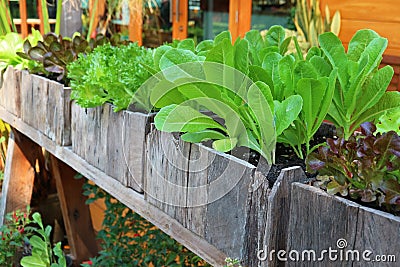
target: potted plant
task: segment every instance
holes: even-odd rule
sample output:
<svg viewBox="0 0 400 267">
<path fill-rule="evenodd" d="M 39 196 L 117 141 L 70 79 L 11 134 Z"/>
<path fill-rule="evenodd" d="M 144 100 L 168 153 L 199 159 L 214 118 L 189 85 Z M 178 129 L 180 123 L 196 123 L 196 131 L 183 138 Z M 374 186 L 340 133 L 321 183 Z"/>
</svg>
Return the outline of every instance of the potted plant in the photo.
<svg viewBox="0 0 400 267">
<path fill-rule="evenodd" d="M 71 78 L 72 98 L 76 100 L 72 105 L 72 150 L 78 155 L 94 166 L 98 168 L 125 185 L 143 193 L 143 178 L 145 141 L 153 115 L 149 113 L 144 113 L 133 110 L 127 110 L 135 90 L 150 77 L 150 73 L 142 65 L 152 66 L 152 51 L 138 46 L 135 42 L 125 46 L 117 47 L 106 45 L 99 47 L 86 57 L 81 57 L 75 62 L 68 66 L 70 73 L 68 77 Z"/>
<path fill-rule="evenodd" d="M 179 65 L 179 69 L 170 69 L 172 65 L 178 65 L 179 59 L 171 60 L 173 53 L 165 62 L 165 75 L 170 75 L 168 81 L 176 82 L 175 89 L 154 98 L 161 103 L 172 102 L 162 108 L 155 118 L 155 127 L 165 132 L 182 132 L 181 139 L 192 142 L 213 140 L 212 147 L 223 152 L 231 150 L 236 146 L 246 146 L 259 152 L 270 164 L 274 162 L 275 141 L 288 144 L 295 150 L 300 158 L 310 154 L 314 149 L 309 143 L 325 118 L 333 122 L 346 140 L 363 122 L 374 120 L 386 112 L 399 108 L 400 96 L 397 92 L 385 92 L 393 74 L 393 70 L 390 66 L 377 70 L 388 41 L 369 29 L 357 32 L 350 43 L 347 55 L 340 40 L 333 33 L 327 33 L 320 36 L 321 48 L 312 47 L 304 60 L 299 50 L 296 56 L 284 56 L 279 54 L 279 41 L 277 50 L 266 50 L 260 67 L 257 63 L 256 53 L 238 57 L 252 61 L 248 73 L 255 85 L 243 90 L 240 75 L 226 75 L 228 69 L 209 71 L 202 64 L 201 75 L 215 74 L 219 79 L 230 78 L 224 85 L 233 84 L 244 91 L 236 103 L 235 96 L 221 89 L 213 91 L 212 86 L 204 87 L 187 82 L 191 73 L 197 66 Z M 148 172 L 152 178 L 147 180 L 145 193 L 150 201 L 200 235 L 207 236 L 208 229 L 204 230 L 208 216 L 196 225 L 193 214 L 206 214 L 212 206 L 213 197 L 211 185 L 207 190 L 194 190 L 212 183 L 214 166 L 224 166 L 200 147 L 190 146 L 178 139 L 174 140 L 156 132 L 150 134 L 148 149 Z M 229 55 L 235 55 L 235 46 L 240 47 L 241 40 L 237 40 L 230 51 L 229 42 L 217 53 L 208 52 L 205 57 L 217 56 L 213 60 L 243 71 L 243 61 L 229 60 Z M 233 256 L 243 259 L 247 266 L 250 262 L 246 258 L 246 253 L 239 255 L 230 247 Z M 267 247 L 266 251 L 287 248 L 284 240 L 279 245 Z M 208 204 L 205 208 L 194 207 L 193 203 Z M 186 53 L 186 62 L 197 62 Z M 234 208 L 242 213 L 252 209 L 248 206 L 242 210 Z M 211 115 L 203 114 L 202 109 L 212 111 Z M 227 164 L 227 173 L 235 168 Z M 218 84 L 218 79 L 211 79 L 213 85 Z M 278 263 L 276 258 L 271 260 L 271 264 Z M 298 221 L 294 221 L 292 227 L 299 225 Z M 201 82 L 198 75 L 194 83 Z M 224 205 L 215 201 L 220 209 Z M 284 38 L 274 35 L 279 40 L 284 41 Z M 253 127 L 251 120 L 259 124 Z M 232 220 L 239 225 L 243 225 L 237 220 Z M 305 143 L 305 151 L 300 147 Z M 275 134 L 271 130 L 275 125 Z M 234 83 L 239 76 L 239 83 Z M 215 214 L 209 218 L 219 217 Z M 243 45 L 240 54 L 245 50 Z M 235 190 L 241 187 L 239 183 Z"/>
</svg>

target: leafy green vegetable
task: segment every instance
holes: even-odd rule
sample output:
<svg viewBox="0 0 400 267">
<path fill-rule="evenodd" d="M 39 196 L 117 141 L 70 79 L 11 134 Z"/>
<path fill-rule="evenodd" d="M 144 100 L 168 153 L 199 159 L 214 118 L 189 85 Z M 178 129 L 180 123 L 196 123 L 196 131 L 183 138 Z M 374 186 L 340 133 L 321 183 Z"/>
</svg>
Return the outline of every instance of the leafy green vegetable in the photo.
<svg viewBox="0 0 400 267">
<path fill-rule="evenodd" d="M 338 69 L 338 81 L 333 98 L 333 103 L 329 109 L 327 118 L 331 121 L 339 128 L 343 129 L 344 138 L 347 140 L 356 129 L 365 121 L 372 121 L 382 115 L 386 112 L 400 107 L 400 92 L 385 92 L 389 84 L 394 72 L 392 67 L 388 66 L 378 69 L 380 63 L 382 59 L 382 55 L 387 46 L 387 40 L 381 37 L 375 32 L 371 30 L 360 30 L 351 39 L 347 54 L 339 38 L 332 33 L 325 33 L 319 36 L 319 41 L 323 52 L 331 65 Z"/>
<path fill-rule="evenodd" d="M 26 40 L 23 45 L 25 53 L 19 52 L 18 55 L 26 59 L 34 60 L 36 64 L 32 67 L 30 67 L 30 73 L 36 73 L 43 74 L 52 79 L 55 79 L 62 82 L 67 85 L 69 84 L 69 80 L 67 78 L 67 64 L 77 60 L 79 54 L 83 53 L 85 54 L 91 52 L 96 47 L 108 43 L 110 43 L 116 46 L 127 43 L 126 41 L 122 41 L 119 35 L 113 35 L 110 39 L 101 35 L 97 35 L 96 39 L 92 39 L 88 42 L 78 34 L 75 34 L 72 39 L 63 37 L 50 32 L 43 36 L 43 40 L 33 44 L 30 40 Z"/>
<path fill-rule="evenodd" d="M 32 67 L 30 61 L 19 56 L 18 53 L 23 52 L 24 50 L 24 41 L 19 34 L 12 32 L 0 37 L 0 74 L 7 68 L 7 66 L 11 65 L 18 69 L 23 69 Z M 26 40 L 35 44 L 42 39 L 40 32 L 34 29 L 33 30 L 32 34 L 28 36 Z"/>
<path fill-rule="evenodd" d="M 131 102 L 135 92 L 151 75 L 142 65 L 152 66 L 152 51 L 139 46 L 135 43 L 128 44 L 130 45 L 117 47 L 110 44 L 105 44 L 94 49 L 92 53 L 86 55 L 81 54 L 77 60 L 68 65 L 68 78 L 71 79 L 71 85 L 72 91 L 71 98 L 77 100 L 77 103 L 83 107 L 94 107 L 109 102 L 115 106 L 114 110 L 116 111 L 127 108 Z"/>
<path fill-rule="evenodd" d="M 376 121 L 378 121 L 376 125 L 377 129 L 377 132 L 382 134 L 385 132 L 394 131 L 398 134 L 400 135 L 400 108 L 390 112 L 387 112 L 383 115 Z"/>
</svg>

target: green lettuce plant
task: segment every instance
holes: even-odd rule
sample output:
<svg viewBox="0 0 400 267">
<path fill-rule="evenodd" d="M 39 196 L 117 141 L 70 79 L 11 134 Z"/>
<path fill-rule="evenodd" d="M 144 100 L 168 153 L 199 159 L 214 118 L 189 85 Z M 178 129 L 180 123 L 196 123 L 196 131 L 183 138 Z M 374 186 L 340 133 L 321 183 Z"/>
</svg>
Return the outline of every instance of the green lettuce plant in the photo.
<svg viewBox="0 0 400 267">
<path fill-rule="evenodd" d="M 319 36 L 319 41 L 324 55 L 332 66 L 338 70 L 338 80 L 333 97 L 333 102 L 329 109 L 327 119 L 335 124 L 335 126 L 343 131 L 344 138 L 348 140 L 353 133 L 363 122 L 372 121 L 378 118 L 386 112 L 399 108 L 400 104 L 400 92 L 385 92 L 390 82 L 394 72 L 392 67 L 388 66 L 378 69 L 380 63 L 382 59 L 382 55 L 387 46 L 387 39 L 381 37 L 375 32 L 371 30 L 360 30 L 354 35 L 349 44 L 347 54 L 339 38 L 332 33 L 325 33 Z"/>
<path fill-rule="evenodd" d="M 306 147 L 306 156 L 311 152 L 310 143 L 313 137 L 321 125 L 327 113 L 332 101 L 337 77 L 337 69 L 332 67 L 326 62 L 322 56 L 322 52 L 316 47 L 312 48 L 305 59 L 304 59 L 296 39 L 294 38 L 297 50 L 297 54 L 282 55 L 276 52 L 270 52 L 263 58 L 262 68 L 252 69 L 257 71 L 249 74 L 255 80 L 259 80 L 265 82 L 268 86 L 274 101 L 274 105 L 279 107 L 279 101 L 283 101 L 294 96 L 301 97 L 301 103 L 297 102 L 298 109 L 296 118 L 290 126 L 282 131 L 277 131 L 278 142 L 287 144 L 291 146 L 300 158 L 304 158 L 302 146 L 304 143 Z M 276 120 L 279 120 L 279 109 L 275 114 Z"/>
<path fill-rule="evenodd" d="M 11 32 L 4 35 L 0 37 L 0 73 L 3 73 L 6 68 L 11 65 L 18 69 L 23 69 L 32 67 L 32 62 L 31 62 L 18 54 L 24 51 L 24 43 L 27 39 L 31 43 L 35 45 L 43 39 L 39 31 L 32 29 L 32 34 L 28 36 L 25 40 L 17 33 Z"/>
<path fill-rule="evenodd" d="M 377 132 L 382 134 L 385 132 L 394 131 L 398 134 L 400 135 L 400 108 L 399 108 L 389 112 L 387 112 L 380 117 L 377 121 L 376 125 L 377 129 Z"/>
<path fill-rule="evenodd" d="M 178 58 L 183 53 L 177 49 L 170 48 L 164 49 L 156 61 L 160 70 L 168 75 L 167 80 L 176 82 L 175 87 L 166 93 L 164 81 L 152 89 L 151 101 L 157 108 L 162 108 L 155 118 L 156 128 L 170 132 L 178 131 L 183 132 L 182 140 L 196 142 L 213 139 L 213 149 L 225 152 L 237 146 L 245 146 L 257 151 L 271 163 L 274 162 L 275 141 L 291 145 L 299 157 L 303 158 L 302 145 L 306 143 L 306 154 L 311 153 L 310 142 L 326 116 L 333 97 L 337 75 L 337 70 L 329 65 L 324 59 L 320 50 L 315 47 L 304 60 L 299 47 L 297 55 L 285 55 L 290 39 L 285 38 L 285 31 L 280 27 L 274 27 L 268 31 L 264 41 L 258 32 L 254 31 L 249 32 L 244 39 L 238 39 L 233 45 L 229 35 L 221 34 L 208 47 L 204 59 L 192 52 L 186 52 L 186 56 Z M 198 76 L 206 82 L 186 84 L 185 75 L 198 71 Z M 199 107 L 210 111 L 224 120 L 222 124 L 197 110 Z M 219 69 L 206 70 L 208 61 L 221 64 Z"/>
<path fill-rule="evenodd" d="M 167 48 L 156 61 L 164 77 L 160 78 L 160 85 L 153 88 L 151 94 L 151 102 L 156 107 L 161 108 L 155 119 L 156 128 L 169 132 L 183 131 L 182 139 L 186 141 L 197 142 L 208 140 L 213 140 L 213 146 L 216 150 L 226 152 L 237 146 L 245 146 L 258 151 L 269 163 L 274 162 L 274 154 L 276 139 L 276 135 L 288 127 L 296 119 L 301 107 L 301 96 L 292 96 L 274 103 L 269 86 L 263 81 L 254 82 L 246 76 L 251 72 L 250 66 L 255 66 L 261 73 L 262 67 L 251 65 L 251 61 L 260 62 L 254 47 L 250 48 L 248 39 L 257 39 L 254 31 L 247 35 L 247 39 L 237 39 L 233 45 L 229 33 L 224 32 L 216 37 L 212 43 L 208 43 L 206 52 L 202 56 L 190 51 L 182 51 L 177 48 Z M 279 45 L 284 53 L 287 41 L 278 29 L 270 31 L 266 42 L 259 40 L 259 47 L 272 51 L 280 51 Z M 202 110 L 208 110 L 222 119 L 223 123 L 217 121 L 211 116 L 205 114 Z M 165 90 L 165 84 L 171 83 L 169 92 Z"/>
<path fill-rule="evenodd" d="M 77 101 L 77 103 L 83 107 L 94 107 L 109 102 L 115 106 L 114 110 L 117 111 L 123 109 L 127 109 L 136 91 L 151 75 L 143 65 L 152 66 L 152 51 L 148 49 L 138 46 L 137 43 L 130 43 L 129 45 L 117 47 L 110 44 L 105 44 L 94 49 L 92 53 L 86 55 L 82 54 L 76 61 L 68 64 L 68 77 L 71 81 L 72 92 L 71 97 Z"/>
</svg>

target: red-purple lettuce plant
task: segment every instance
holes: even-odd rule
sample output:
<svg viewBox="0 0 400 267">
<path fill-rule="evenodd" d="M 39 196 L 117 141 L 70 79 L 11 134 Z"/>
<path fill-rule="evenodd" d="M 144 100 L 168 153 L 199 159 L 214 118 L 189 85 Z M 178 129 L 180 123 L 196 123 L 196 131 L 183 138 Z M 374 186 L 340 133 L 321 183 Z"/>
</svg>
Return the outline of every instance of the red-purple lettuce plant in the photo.
<svg viewBox="0 0 400 267">
<path fill-rule="evenodd" d="M 325 146 L 319 147 L 318 151 L 309 155 L 307 159 L 307 170 L 311 172 L 318 171 L 317 181 L 315 184 L 320 187 L 326 189 L 328 193 L 333 194 L 339 193 L 343 196 L 349 196 L 353 199 L 360 200 L 363 202 L 374 202 L 390 211 L 400 211 L 400 136 L 394 131 L 373 135 L 376 131 L 376 127 L 373 123 L 366 122 L 361 125 L 361 132 L 353 135 L 346 141 L 342 136 L 336 139 L 328 138 Z"/>
</svg>

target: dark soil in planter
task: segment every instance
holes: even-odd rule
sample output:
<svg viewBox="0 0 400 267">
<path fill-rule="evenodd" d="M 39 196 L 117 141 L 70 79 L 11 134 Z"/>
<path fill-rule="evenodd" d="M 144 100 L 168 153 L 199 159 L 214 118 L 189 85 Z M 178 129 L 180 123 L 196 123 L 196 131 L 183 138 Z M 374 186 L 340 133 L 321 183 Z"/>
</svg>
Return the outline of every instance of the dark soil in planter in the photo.
<svg viewBox="0 0 400 267">
<path fill-rule="evenodd" d="M 271 166 L 270 170 L 266 175 L 270 185 L 272 187 L 279 175 L 282 169 L 294 166 L 299 166 L 303 169 L 306 174 L 308 178 L 305 183 L 309 182 L 315 179 L 316 174 L 311 174 L 306 172 L 306 168 L 305 159 L 300 159 L 296 154 L 292 148 L 283 144 L 277 143 L 275 157 L 275 164 Z M 260 154 L 257 152 L 244 147 L 239 147 L 232 150 L 229 154 L 246 161 L 255 166 L 259 166 L 259 164 L 263 164 L 267 164 L 265 160 L 260 163 Z M 323 143 L 325 143 L 327 138 L 331 138 L 335 136 L 336 132 L 334 125 L 324 123 L 317 132 L 314 137 L 310 144 L 310 147 Z M 204 142 L 203 144 L 211 148 L 211 142 Z M 302 154 L 306 155 L 305 150 Z"/>
</svg>

